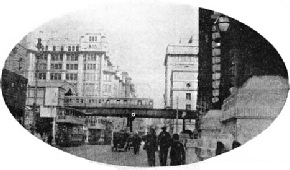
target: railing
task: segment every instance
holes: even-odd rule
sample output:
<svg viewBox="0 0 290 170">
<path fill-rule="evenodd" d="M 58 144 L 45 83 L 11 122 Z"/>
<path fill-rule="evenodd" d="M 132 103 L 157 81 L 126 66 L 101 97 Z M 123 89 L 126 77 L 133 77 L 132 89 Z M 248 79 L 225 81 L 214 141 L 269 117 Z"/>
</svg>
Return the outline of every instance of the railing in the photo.
<svg viewBox="0 0 290 170">
<path fill-rule="evenodd" d="M 56 117 L 56 122 L 59 123 L 69 123 L 76 124 L 85 125 L 85 120 L 84 118 L 80 118 L 75 116 L 59 115 Z"/>
<path fill-rule="evenodd" d="M 115 98 L 95 97 L 77 97 L 73 96 L 75 97 L 65 97 L 64 101 L 64 105 L 66 106 L 77 107 L 106 107 L 127 108 L 153 108 L 153 99 L 145 98 Z"/>
<path fill-rule="evenodd" d="M 198 53 L 198 47 L 194 46 L 184 45 L 168 45 L 167 50 L 167 52 L 165 53 L 170 54 L 192 54 L 197 55 Z"/>
</svg>

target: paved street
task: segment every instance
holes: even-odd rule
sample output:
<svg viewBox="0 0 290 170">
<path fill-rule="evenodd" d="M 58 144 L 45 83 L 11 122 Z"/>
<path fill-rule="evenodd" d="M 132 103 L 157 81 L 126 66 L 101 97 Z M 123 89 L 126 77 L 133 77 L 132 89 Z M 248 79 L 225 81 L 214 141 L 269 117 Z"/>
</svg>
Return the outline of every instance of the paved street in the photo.
<svg viewBox="0 0 290 170">
<path fill-rule="evenodd" d="M 77 147 L 73 147 L 59 148 L 62 150 L 72 154 L 78 156 L 85 158 L 89 160 L 110 164 L 124 166 L 148 166 L 147 161 L 147 156 L 146 151 L 142 149 L 142 145 L 140 148 L 140 152 L 138 155 L 134 155 L 132 148 L 130 151 L 124 152 L 123 151 L 117 152 L 112 152 L 111 150 L 111 146 L 109 145 L 84 145 Z M 191 162 L 196 162 L 197 159 L 194 153 L 191 152 L 191 155 L 189 159 L 189 151 L 187 155 L 187 160 Z M 156 166 L 159 166 L 159 161 L 158 152 L 156 152 Z M 168 159 L 167 163 L 169 166 L 170 159 Z"/>
<path fill-rule="evenodd" d="M 147 163 L 147 158 L 146 151 L 141 148 L 143 147 L 140 148 L 140 152 L 138 155 L 134 155 L 132 148 L 130 151 L 124 152 L 123 151 L 117 152 L 112 152 L 111 150 L 111 146 L 109 145 L 82 145 L 84 146 L 61 148 L 61 150 L 62 150 L 75 155 L 85 158 L 89 160 L 116 165 L 127 166 L 148 166 Z M 159 166 L 158 152 L 157 154 L 156 152 L 156 166 Z"/>
</svg>

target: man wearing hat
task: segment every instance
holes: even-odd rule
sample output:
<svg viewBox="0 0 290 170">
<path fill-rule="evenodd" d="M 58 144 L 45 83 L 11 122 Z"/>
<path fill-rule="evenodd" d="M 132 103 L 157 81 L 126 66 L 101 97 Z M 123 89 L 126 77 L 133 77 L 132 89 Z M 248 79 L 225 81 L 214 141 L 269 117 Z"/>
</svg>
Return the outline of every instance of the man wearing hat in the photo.
<svg viewBox="0 0 290 170">
<path fill-rule="evenodd" d="M 171 135 L 167 132 L 166 131 L 166 126 L 161 127 L 162 131 L 159 135 L 158 138 L 158 143 L 160 147 L 159 155 L 160 161 L 160 165 L 162 166 L 166 166 L 167 158 L 168 154 L 168 150 L 171 145 L 172 141 L 171 139 Z"/>
<path fill-rule="evenodd" d="M 147 153 L 148 162 L 149 166 L 155 166 L 155 153 L 157 150 L 157 139 L 155 131 L 155 129 L 151 127 L 149 132 L 150 133 L 146 135 L 145 142 L 145 149 Z"/>
<path fill-rule="evenodd" d="M 173 134 L 173 141 L 171 146 L 170 155 L 171 162 L 170 165 L 173 166 L 180 165 L 184 165 L 186 161 L 186 157 L 185 153 L 184 146 L 179 140 L 179 135 L 177 134 Z"/>
</svg>

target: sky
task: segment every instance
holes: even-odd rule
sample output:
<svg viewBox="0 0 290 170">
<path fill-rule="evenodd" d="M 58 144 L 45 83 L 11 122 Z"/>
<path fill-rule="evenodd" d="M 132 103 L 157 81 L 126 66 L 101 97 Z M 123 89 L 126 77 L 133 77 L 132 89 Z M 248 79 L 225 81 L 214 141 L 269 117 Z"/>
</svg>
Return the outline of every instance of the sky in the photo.
<svg viewBox="0 0 290 170">
<path fill-rule="evenodd" d="M 111 54 L 110 58 L 113 64 L 122 70 L 128 72 L 137 88 L 137 97 L 145 97 L 154 98 L 154 108 L 164 108 L 164 102 L 163 95 L 165 91 L 165 69 L 164 62 L 167 44 L 174 44 L 178 43 L 180 38 L 189 38 L 193 35 L 194 23 L 199 21 L 193 21 L 194 11 L 194 7 L 188 5 L 164 4 L 126 3 L 128 4 L 120 4 L 96 6 L 91 6 L 90 8 L 78 11 L 52 20 L 39 27 L 35 31 L 41 30 L 45 32 L 55 31 L 64 32 L 71 31 L 76 32 L 80 32 L 84 30 L 95 30 L 102 29 L 107 35 L 108 46 Z"/>
</svg>

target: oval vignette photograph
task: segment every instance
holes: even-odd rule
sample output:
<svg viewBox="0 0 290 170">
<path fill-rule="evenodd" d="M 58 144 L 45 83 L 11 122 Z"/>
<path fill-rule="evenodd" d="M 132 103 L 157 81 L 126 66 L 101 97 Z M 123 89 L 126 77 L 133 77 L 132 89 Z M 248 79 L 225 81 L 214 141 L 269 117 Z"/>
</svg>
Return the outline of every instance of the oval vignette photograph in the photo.
<svg viewBox="0 0 290 170">
<path fill-rule="evenodd" d="M 112 5 L 97 5 L 85 10 L 74 12 L 46 22 L 25 35 L 11 50 L 2 66 L 1 83 L 2 94 L 6 105 L 16 121 L 39 140 L 60 150 L 88 160 L 111 165 L 138 167 L 167 166 L 177 166 L 199 162 L 229 152 L 245 144 L 268 128 L 279 115 L 285 104 L 289 91 L 288 73 L 284 62 L 276 49 L 261 35 L 249 26 L 222 12 L 188 5 L 176 4 L 125 3 Z"/>
</svg>

